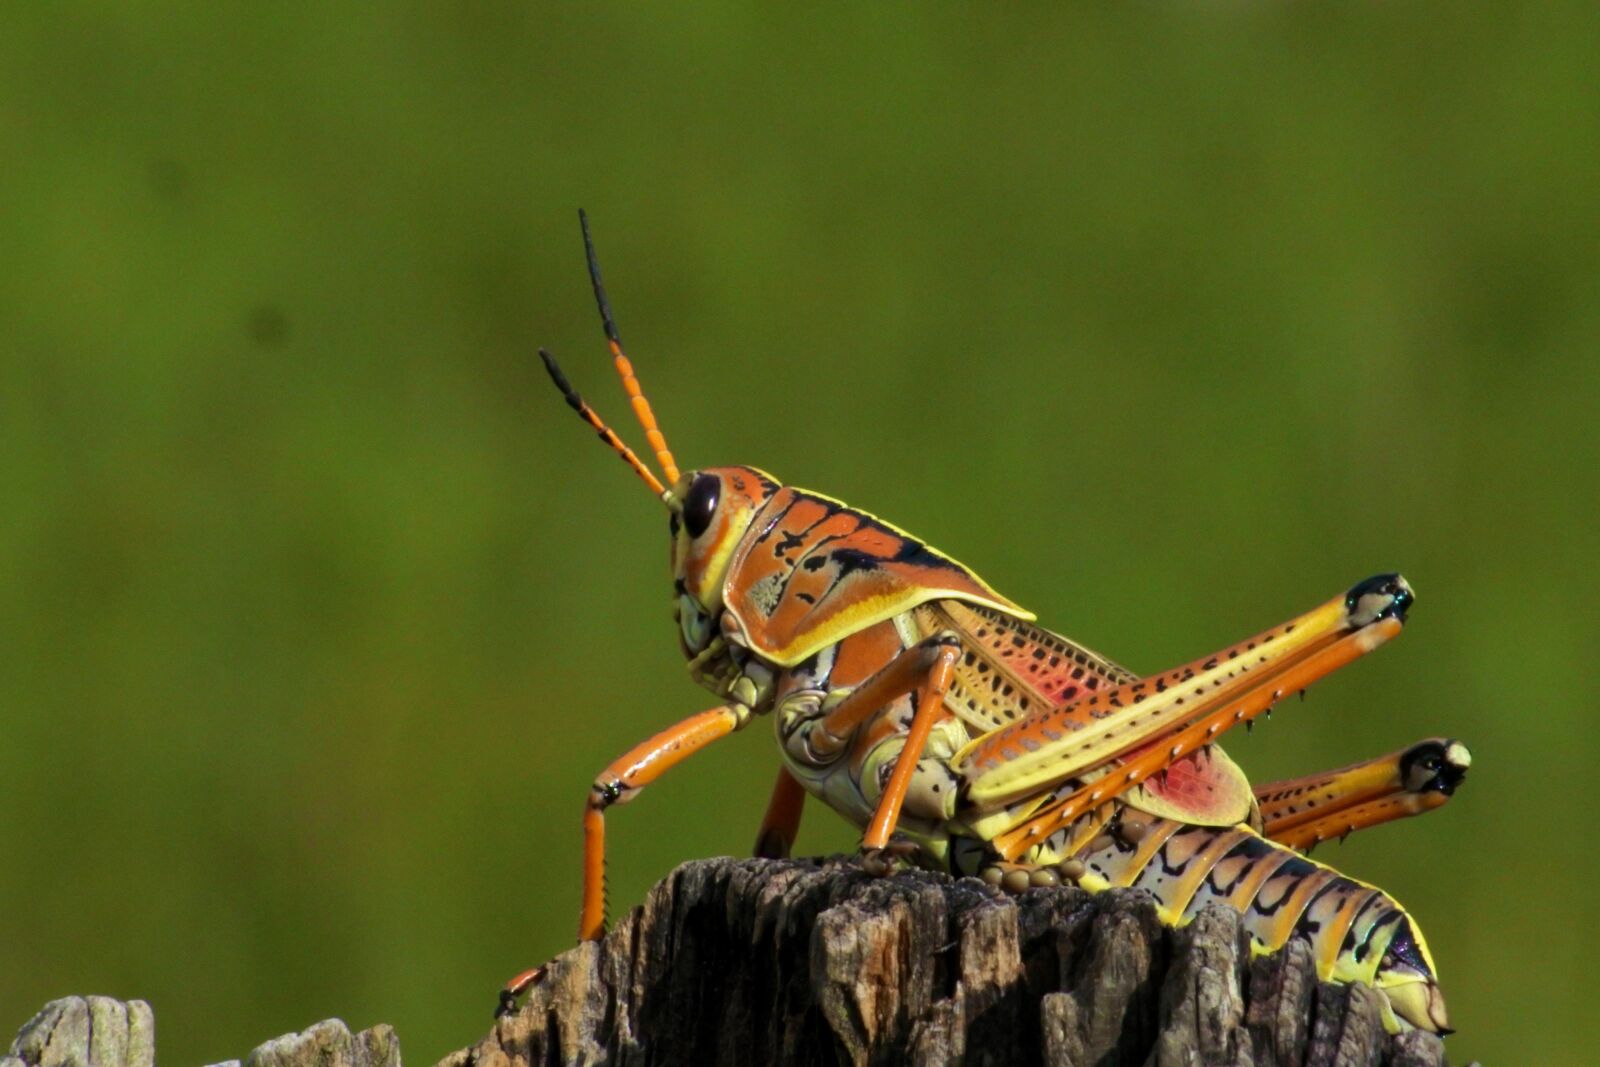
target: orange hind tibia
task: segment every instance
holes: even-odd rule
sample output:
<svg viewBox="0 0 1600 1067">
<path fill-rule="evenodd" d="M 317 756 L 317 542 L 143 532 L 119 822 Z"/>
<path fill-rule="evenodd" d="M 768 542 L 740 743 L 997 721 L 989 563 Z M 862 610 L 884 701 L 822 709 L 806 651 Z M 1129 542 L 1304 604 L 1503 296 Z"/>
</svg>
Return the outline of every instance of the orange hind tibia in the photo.
<svg viewBox="0 0 1600 1067">
<path fill-rule="evenodd" d="M 1340 769 L 1264 785 L 1256 790 L 1266 836 L 1292 847 L 1306 849 L 1331 838 L 1341 838 L 1356 831 L 1436 809 L 1446 803 L 1465 776 L 1472 758 L 1466 746 L 1452 739 L 1430 738 L 1390 754 Z"/>
</svg>

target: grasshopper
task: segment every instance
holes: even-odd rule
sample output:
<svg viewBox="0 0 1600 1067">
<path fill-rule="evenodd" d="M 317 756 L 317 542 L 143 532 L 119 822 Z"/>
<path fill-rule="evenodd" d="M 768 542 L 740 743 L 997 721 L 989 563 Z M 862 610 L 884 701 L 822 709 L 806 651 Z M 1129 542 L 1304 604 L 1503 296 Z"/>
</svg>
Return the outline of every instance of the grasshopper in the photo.
<svg viewBox="0 0 1600 1067">
<path fill-rule="evenodd" d="M 691 677 L 719 701 L 640 744 L 597 775 L 584 807 L 581 940 L 604 933 L 605 813 L 702 748 L 770 714 L 783 762 L 757 841 L 757 855 L 787 856 L 809 794 L 863 828 L 862 859 L 869 870 L 886 874 L 900 858 L 955 875 L 974 875 L 1010 891 L 1068 883 L 1093 891 L 1127 885 L 1149 890 L 1164 922 L 1181 926 L 1209 902 L 1224 902 L 1240 912 L 1257 953 L 1274 952 L 1293 936 L 1309 939 L 1322 979 L 1369 984 L 1383 993 L 1385 1027 L 1448 1033 L 1447 1015 L 1428 948 L 1414 921 L 1390 896 L 1301 854 L 1319 841 L 1438 807 L 1452 795 L 1471 762 L 1465 745 L 1436 737 L 1364 764 L 1254 788 L 1216 742 L 1221 733 L 1270 712 L 1275 703 L 1399 635 L 1416 597 L 1398 573 L 1365 579 L 1304 614 L 1191 663 L 1144 678 L 1036 623 L 1034 615 L 992 589 L 970 569 L 875 516 L 741 465 L 680 473 L 623 349 L 605 292 L 586 217 L 579 212 L 590 277 L 614 365 L 663 475 L 659 478 L 577 394 L 550 353 L 540 350 L 546 370 L 566 401 L 643 480 L 668 511 L 677 632 Z M 541 972 L 515 978 L 502 993 L 502 1010 Z"/>
</svg>

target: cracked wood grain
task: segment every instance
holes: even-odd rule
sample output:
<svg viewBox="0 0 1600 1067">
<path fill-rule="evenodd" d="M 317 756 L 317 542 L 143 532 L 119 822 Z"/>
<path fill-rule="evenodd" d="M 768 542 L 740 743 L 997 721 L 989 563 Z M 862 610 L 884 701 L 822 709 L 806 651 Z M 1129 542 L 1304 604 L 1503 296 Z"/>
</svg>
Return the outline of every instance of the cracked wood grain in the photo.
<svg viewBox="0 0 1600 1067">
<path fill-rule="evenodd" d="M 1129 890 L 1093 895 L 1071 888 L 1034 889 L 1013 898 L 976 880 L 913 872 L 875 879 L 850 862 L 712 859 L 679 866 L 601 941 L 582 944 L 556 957 L 519 1012 L 498 1021 L 477 1044 L 446 1057 L 438 1067 L 543 1067 L 549 1065 L 775 1064 L 790 1067 L 1042 1064 L 1087 1067 L 1445 1067 L 1444 1044 L 1432 1034 L 1387 1035 L 1380 1025 L 1376 992 L 1318 982 L 1309 946 L 1295 940 L 1274 956 L 1253 959 L 1237 914 L 1214 905 L 1177 932 L 1161 925 L 1147 896 Z M 149 1005 L 100 997 L 72 997 L 52 1002 L 22 1028 L 0 1067 L 155 1067 L 155 1028 Z M 221 1067 L 401 1067 L 399 1042 L 387 1025 L 356 1033 L 336 1019 L 272 1041 Z"/>
<path fill-rule="evenodd" d="M 141 1000 L 125 1002 L 102 996 L 75 996 L 52 1001 L 22 1027 L 6 1056 L 0 1056 L 0 1067 L 155 1067 L 155 1025 L 150 1006 Z M 243 1067 L 402 1067 L 398 1041 L 390 1026 L 378 1026 L 355 1034 L 340 1020 L 325 1020 L 300 1033 L 286 1035 L 263 1044 L 245 1056 Z M 241 1060 L 232 1060 L 216 1067 L 240 1067 Z"/>
<path fill-rule="evenodd" d="M 1181 931 L 1162 927 L 1147 896 L 1129 890 L 1093 895 L 1071 888 L 1034 889 L 1012 898 L 979 882 L 917 872 L 873 879 L 853 863 L 714 859 L 679 866 L 600 942 L 582 944 L 557 957 L 520 1011 L 499 1021 L 478 1044 L 447 1057 L 438 1067 L 530 1067 L 548 1064 L 779 1064 L 783 1065 L 1012 1064 L 1174 1067 L 1444 1067 L 1443 1042 L 1416 1032 L 1396 1039 L 1382 1030 L 1374 991 L 1320 983 L 1305 945 L 1254 960 L 1236 913 L 1211 906 Z"/>
</svg>

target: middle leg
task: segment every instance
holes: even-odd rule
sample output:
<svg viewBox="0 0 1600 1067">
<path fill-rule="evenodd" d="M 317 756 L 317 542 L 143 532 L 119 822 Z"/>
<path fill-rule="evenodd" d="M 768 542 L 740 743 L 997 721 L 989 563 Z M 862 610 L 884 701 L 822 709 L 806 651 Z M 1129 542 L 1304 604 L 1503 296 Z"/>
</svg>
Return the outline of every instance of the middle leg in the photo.
<svg viewBox="0 0 1600 1067">
<path fill-rule="evenodd" d="M 952 634 L 940 634 L 906 649 L 851 691 L 812 725 L 803 742 L 809 755 L 820 760 L 830 759 L 859 742 L 858 728 L 894 700 L 908 693 L 919 693 L 903 746 L 882 789 L 862 837 L 861 848 L 869 857 L 869 866 L 882 866 L 871 861 L 886 847 L 896 828 L 905 799 L 932 730 L 942 713 L 954 666 L 961 654 L 959 639 Z"/>
<path fill-rule="evenodd" d="M 753 853 L 757 858 L 786 859 L 790 854 L 799 829 L 806 795 L 804 788 L 787 768 L 780 767 L 770 800 L 759 829 Z"/>
</svg>

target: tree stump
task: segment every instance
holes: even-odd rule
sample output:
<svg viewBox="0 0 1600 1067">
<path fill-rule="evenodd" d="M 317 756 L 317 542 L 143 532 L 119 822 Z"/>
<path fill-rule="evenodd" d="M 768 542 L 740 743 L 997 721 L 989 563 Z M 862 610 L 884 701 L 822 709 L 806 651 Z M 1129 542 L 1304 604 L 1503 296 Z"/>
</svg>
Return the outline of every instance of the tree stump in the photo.
<svg viewBox="0 0 1600 1067">
<path fill-rule="evenodd" d="M 714 859 L 679 866 L 600 942 L 582 944 L 554 959 L 520 1011 L 498 1022 L 480 1043 L 446 1057 L 438 1067 L 541 1067 L 553 1064 L 647 1065 L 1022 1064 L 1175 1067 L 1444 1067 L 1443 1043 L 1430 1034 L 1385 1035 L 1379 1022 L 1377 992 L 1317 982 L 1308 946 L 1296 940 L 1275 956 L 1252 960 L 1236 913 L 1211 906 L 1180 932 L 1161 926 L 1148 897 L 1128 890 L 1092 895 L 1074 888 L 1035 889 L 1013 898 L 978 881 L 917 872 L 875 879 L 852 863 Z M 154 1067 L 154 1023 L 148 1004 L 74 996 L 53 1002 L 23 1027 L 0 1067 Z M 401 1067 L 398 1039 L 387 1025 L 355 1033 L 336 1019 L 263 1044 L 245 1057 L 242 1067 Z"/>
<path fill-rule="evenodd" d="M 1130 890 L 1091 894 L 1075 888 L 1032 889 L 1014 898 L 977 881 L 914 871 L 875 879 L 850 862 L 712 859 L 679 866 L 600 942 L 582 944 L 554 959 L 522 1009 L 501 1020 L 480 1043 L 446 1058 L 439 1067 L 531 1067 L 549 1064 L 780 1064 L 784 1065 L 1001 1064 L 1305 1067 L 1437 1067 L 1446 1063 L 1442 1041 L 1423 1032 L 1391 1037 L 1381 1027 L 1375 990 L 1318 982 L 1307 945 L 1297 940 L 1273 956 L 1253 960 L 1237 914 L 1210 906 L 1182 931 L 1162 927 L 1147 896 Z"/>
</svg>

